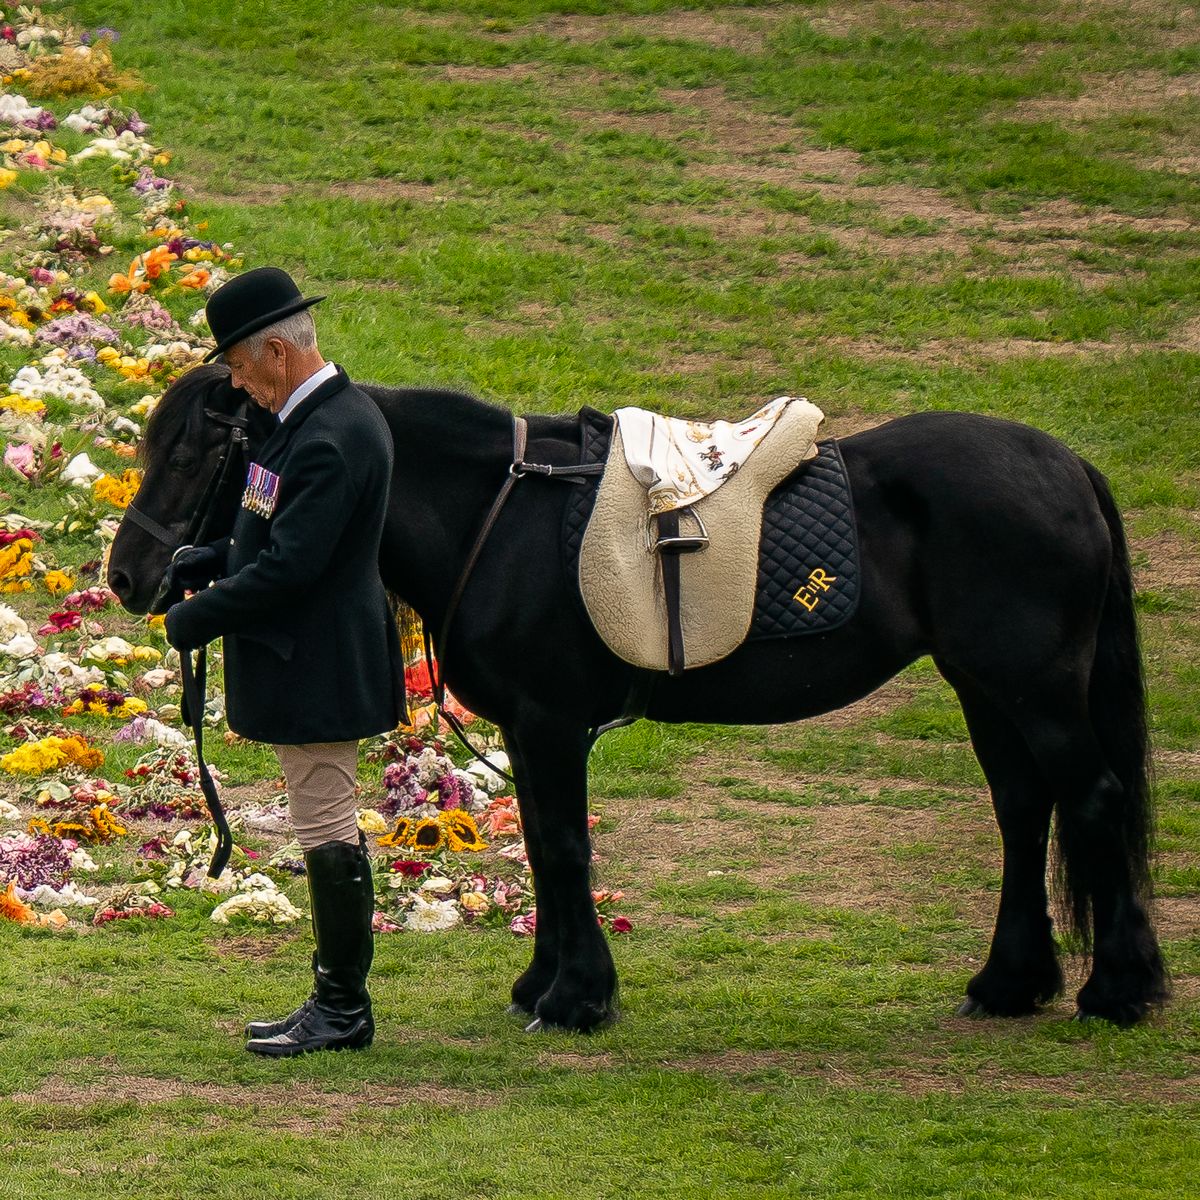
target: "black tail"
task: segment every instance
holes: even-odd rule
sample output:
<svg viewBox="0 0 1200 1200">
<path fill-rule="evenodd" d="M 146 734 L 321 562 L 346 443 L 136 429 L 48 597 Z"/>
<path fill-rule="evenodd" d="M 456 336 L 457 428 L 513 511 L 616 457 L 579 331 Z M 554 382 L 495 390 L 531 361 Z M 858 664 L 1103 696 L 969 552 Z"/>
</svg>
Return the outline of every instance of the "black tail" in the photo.
<svg viewBox="0 0 1200 1200">
<path fill-rule="evenodd" d="M 1120 834 L 1129 875 L 1136 894 L 1148 911 L 1151 899 L 1150 865 L 1154 820 L 1146 689 L 1135 609 L 1132 570 L 1121 516 L 1106 478 L 1089 463 L 1083 462 L 1111 536 L 1112 560 L 1089 687 L 1089 706 L 1092 723 L 1108 764 L 1122 785 L 1124 796 Z M 1060 895 L 1074 930 L 1087 948 L 1091 942 L 1091 915 L 1085 863 L 1072 862 L 1071 847 L 1077 843 L 1063 827 L 1063 812 L 1059 811 L 1057 825 L 1057 878 Z"/>
</svg>

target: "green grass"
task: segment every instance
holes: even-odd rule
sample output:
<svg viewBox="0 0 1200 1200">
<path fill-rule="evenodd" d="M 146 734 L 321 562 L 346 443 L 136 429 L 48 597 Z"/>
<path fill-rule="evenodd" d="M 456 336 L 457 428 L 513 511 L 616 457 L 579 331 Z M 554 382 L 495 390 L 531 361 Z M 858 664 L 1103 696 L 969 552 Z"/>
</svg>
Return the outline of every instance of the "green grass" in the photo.
<svg viewBox="0 0 1200 1200">
<path fill-rule="evenodd" d="M 408 7 L 286 0 L 257 5 L 94 0 L 69 6 L 81 24 L 119 28 L 118 60 L 148 85 L 131 96 L 215 237 L 331 296 L 318 311 L 322 348 L 360 379 L 463 387 L 523 412 L 641 404 L 687 415 L 740 416 L 780 392 L 809 395 L 835 421 L 962 408 L 1028 421 L 1061 437 L 1108 473 L 1130 518 L 1138 574 L 1159 566 L 1154 538 L 1167 531 L 1200 554 L 1198 200 L 1194 177 L 1146 165 L 1197 136 L 1195 101 L 1128 106 L 1076 120 L 1029 116 L 1024 104 L 1088 96 L 1105 80 L 1180 79 L 1198 70 L 1180 4 L 974 3 L 922 14 L 918 5 L 671 5 L 662 0 L 423 0 Z M 635 932 L 614 941 L 624 1018 L 600 1034 L 524 1036 L 503 1005 L 531 947 L 501 930 L 379 937 L 373 983 L 379 1039 L 370 1052 L 266 1064 L 242 1051 L 241 1022 L 288 1008 L 306 988 L 307 935 L 213 926 L 205 897 L 173 895 L 177 918 L 63 937 L 0 927 L 0 1176 L 7 1197 L 457 1196 L 1183 1197 L 1200 1195 L 1197 1122 L 1200 670 L 1195 587 L 1150 579 L 1138 586 L 1159 777 L 1161 930 L 1179 994 L 1162 1015 L 1133 1032 L 1070 1023 L 1078 962 L 1064 998 L 1036 1019 L 977 1023 L 950 1015 L 986 952 L 999 885 L 999 841 L 958 706 L 928 661 L 907 670 L 885 704 L 851 718 L 772 728 L 638 725 L 606 736 L 592 753 L 599 886 L 624 889 Z M 216 738 L 211 758 L 236 783 L 262 783 L 276 773 L 269 750 Z M 64 501 L 6 478 L 7 507 L 57 521 Z M 95 552 L 93 537 L 54 543 L 65 564 Z M 132 618 L 105 630 L 165 647 Z M 14 189 L 0 195 L 6 224 L 29 202 Z M 94 186 L 117 194 L 107 167 L 95 163 Z M 137 755 L 126 746 L 105 763 L 118 771 Z"/>
</svg>

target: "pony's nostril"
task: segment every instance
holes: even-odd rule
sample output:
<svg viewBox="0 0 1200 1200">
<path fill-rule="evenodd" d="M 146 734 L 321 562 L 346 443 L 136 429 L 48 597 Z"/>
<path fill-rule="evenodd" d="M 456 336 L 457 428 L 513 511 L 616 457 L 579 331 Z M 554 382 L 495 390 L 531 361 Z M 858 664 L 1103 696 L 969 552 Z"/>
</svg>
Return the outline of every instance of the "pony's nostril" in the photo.
<svg viewBox="0 0 1200 1200">
<path fill-rule="evenodd" d="M 109 586 L 119 599 L 123 601 L 128 598 L 131 590 L 131 579 L 121 570 L 110 570 L 108 580 Z"/>
</svg>

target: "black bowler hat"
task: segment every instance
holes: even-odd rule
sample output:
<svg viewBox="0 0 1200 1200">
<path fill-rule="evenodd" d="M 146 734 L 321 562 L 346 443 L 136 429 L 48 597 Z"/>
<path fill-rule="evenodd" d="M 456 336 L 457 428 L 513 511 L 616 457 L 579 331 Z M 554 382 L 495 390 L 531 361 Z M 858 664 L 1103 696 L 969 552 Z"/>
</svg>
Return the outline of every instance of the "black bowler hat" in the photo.
<svg viewBox="0 0 1200 1200">
<path fill-rule="evenodd" d="M 263 267 L 251 270 L 235 277 L 216 290 L 208 299 L 205 310 L 210 329 L 217 340 L 217 346 L 205 356 L 205 362 L 215 358 L 240 340 L 261 329 L 326 298 L 322 296 L 304 298 L 290 275 L 284 270 L 273 267 Z"/>
</svg>

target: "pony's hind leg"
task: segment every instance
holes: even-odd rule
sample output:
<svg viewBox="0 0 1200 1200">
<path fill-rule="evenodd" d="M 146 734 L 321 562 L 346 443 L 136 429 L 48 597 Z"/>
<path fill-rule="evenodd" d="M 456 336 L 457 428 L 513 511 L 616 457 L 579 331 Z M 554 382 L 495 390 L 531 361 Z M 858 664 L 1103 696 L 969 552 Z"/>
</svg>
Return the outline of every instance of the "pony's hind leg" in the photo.
<svg viewBox="0 0 1200 1200">
<path fill-rule="evenodd" d="M 1058 842 L 1074 923 L 1081 937 L 1092 945 L 1092 970 L 1077 998 L 1080 1017 L 1101 1017 L 1122 1025 L 1133 1024 L 1166 999 L 1167 975 L 1147 911 L 1147 887 L 1141 875 L 1145 851 L 1130 834 L 1130 808 L 1139 802 L 1109 765 L 1090 722 L 1086 700 L 1064 697 L 1057 703 L 1049 691 L 1040 698 L 1041 719 L 1030 711 L 1021 718 L 1026 740 L 1052 790 L 1058 810 Z"/>
<path fill-rule="evenodd" d="M 617 975 L 605 935 L 600 928 L 590 886 L 591 844 L 587 820 L 587 760 L 590 742 L 585 728 L 547 716 L 525 715 L 510 731 L 520 765 L 517 777 L 522 817 L 537 833 L 527 845 L 538 901 L 538 934 L 544 917 L 548 921 L 540 958 L 536 943 L 533 964 L 514 986 L 514 1003 L 524 1007 L 531 999 L 537 1025 L 588 1031 L 613 1018 Z"/>
<path fill-rule="evenodd" d="M 969 981 L 959 1015 L 984 1016 L 1017 1016 L 1031 1013 L 1062 991 L 1063 979 L 1053 938 L 1046 886 L 1047 851 L 1052 799 L 1030 750 L 1015 725 L 972 682 L 944 671 L 959 696 L 977 757 L 988 781 L 1003 844 L 1002 882 L 998 913 L 989 955 L 983 969 Z"/>
</svg>

